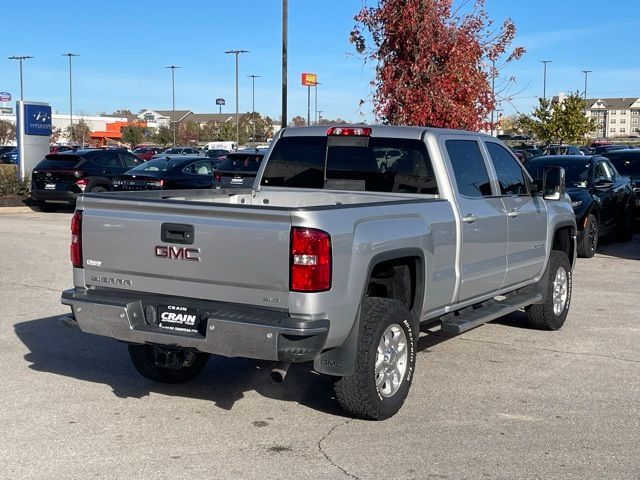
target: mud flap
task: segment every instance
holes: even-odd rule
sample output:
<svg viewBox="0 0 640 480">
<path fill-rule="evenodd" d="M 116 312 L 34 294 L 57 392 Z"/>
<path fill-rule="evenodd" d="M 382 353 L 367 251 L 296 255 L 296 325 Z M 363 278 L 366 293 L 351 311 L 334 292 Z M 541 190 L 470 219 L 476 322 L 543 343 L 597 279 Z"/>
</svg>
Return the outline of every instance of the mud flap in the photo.
<svg viewBox="0 0 640 480">
<path fill-rule="evenodd" d="M 356 352 L 358 343 L 359 331 L 360 308 L 359 308 L 351 330 L 343 344 L 330 350 L 325 351 L 314 359 L 314 370 L 318 373 L 335 376 L 350 376 L 354 374 Z"/>
</svg>

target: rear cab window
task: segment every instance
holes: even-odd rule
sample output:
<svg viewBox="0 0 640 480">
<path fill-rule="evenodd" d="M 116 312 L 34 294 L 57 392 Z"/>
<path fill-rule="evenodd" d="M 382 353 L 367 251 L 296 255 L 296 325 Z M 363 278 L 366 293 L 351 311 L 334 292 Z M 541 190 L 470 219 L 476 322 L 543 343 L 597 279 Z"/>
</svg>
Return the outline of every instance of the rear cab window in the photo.
<svg viewBox="0 0 640 480">
<path fill-rule="evenodd" d="M 281 137 L 274 147 L 262 176 L 261 185 L 279 187 L 406 193 L 438 194 L 438 187 L 433 168 L 424 143 L 418 140 L 361 136 L 311 136 L 307 137 Z"/>
</svg>

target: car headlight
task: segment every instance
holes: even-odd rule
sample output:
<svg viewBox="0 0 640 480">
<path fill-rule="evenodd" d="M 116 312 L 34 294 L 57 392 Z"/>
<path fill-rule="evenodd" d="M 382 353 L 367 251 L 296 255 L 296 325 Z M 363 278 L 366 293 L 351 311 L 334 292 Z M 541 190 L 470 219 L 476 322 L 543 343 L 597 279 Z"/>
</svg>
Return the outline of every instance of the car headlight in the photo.
<svg viewBox="0 0 640 480">
<path fill-rule="evenodd" d="M 579 201 L 572 201 L 571 204 L 573 208 L 575 208 L 579 206 L 583 203 L 580 199 Z"/>
</svg>

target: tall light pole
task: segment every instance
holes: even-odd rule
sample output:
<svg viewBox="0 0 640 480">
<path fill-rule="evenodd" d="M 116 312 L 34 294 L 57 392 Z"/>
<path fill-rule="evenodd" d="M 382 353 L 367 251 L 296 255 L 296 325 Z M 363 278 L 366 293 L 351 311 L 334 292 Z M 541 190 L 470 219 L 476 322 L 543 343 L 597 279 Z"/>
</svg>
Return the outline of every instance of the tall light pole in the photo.
<svg viewBox="0 0 640 480">
<path fill-rule="evenodd" d="M 587 96 L 587 88 L 588 74 L 594 72 L 590 70 L 583 70 L 582 72 L 584 75 L 584 96 L 585 102 L 586 104 Z"/>
<path fill-rule="evenodd" d="M 546 85 L 547 69 L 547 65 L 548 63 L 552 63 L 552 61 L 548 60 L 539 61 L 544 64 L 543 77 L 543 99 L 547 100 L 546 99 Z"/>
<path fill-rule="evenodd" d="M 252 112 L 251 116 L 252 120 L 252 138 L 254 147 L 256 143 L 255 138 L 255 79 L 261 77 L 260 75 L 256 75 L 252 74 L 252 75 L 247 76 L 252 79 Z"/>
<path fill-rule="evenodd" d="M 172 84 L 172 111 L 173 133 L 173 146 L 176 147 L 176 130 L 175 107 L 175 70 L 181 67 L 175 65 L 171 65 L 164 68 L 171 70 Z"/>
<path fill-rule="evenodd" d="M 495 79 L 496 75 L 495 66 L 495 60 L 496 59 L 492 60 L 492 71 L 491 69 L 492 75 L 491 73 L 492 81 L 491 85 L 492 91 L 492 99 L 491 120 L 491 136 L 495 135 L 494 134 L 494 117 L 496 108 L 495 101 Z"/>
<path fill-rule="evenodd" d="M 236 120 L 236 149 L 239 145 L 239 104 L 238 81 L 238 60 L 239 54 L 246 53 L 250 52 L 247 50 L 229 50 L 224 52 L 227 54 L 235 54 L 235 88 Z"/>
<path fill-rule="evenodd" d="M 12 57 L 8 57 L 8 59 L 17 60 L 19 61 L 19 65 L 20 85 L 20 97 L 21 101 L 24 100 L 23 91 L 23 61 L 25 60 L 35 58 L 31 56 L 10 56 Z"/>
<path fill-rule="evenodd" d="M 72 90 L 72 57 L 76 57 L 80 55 L 71 52 L 67 52 L 60 55 L 68 57 L 69 73 L 69 94 L 70 116 L 70 138 L 69 140 L 72 144 L 74 139 L 73 130 L 73 113 Z"/>
<path fill-rule="evenodd" d="M 318 115 L 318 121 L 317 119 L 318 124 L 321 119 L 321 114 L 324 112 L 320 110 L 317 111 Z"/>
<path fill-rule="evenodd" d="M 287 124 L 287 52 L 288 32 L 288 0 L 283 0 L 282 5 L 282 94 L 281 123 L 281 128 L 286 128 Z"/>
<path fill-rule="evenodd" d="M 318 121 L 318 95 L 317 91 L 318 89 L 318 85 L 323 84 L 320 82 L 315 82 L 315 86 L 314 84 L 315 90 L 315 101 L 314 99 L 315 105 L 315 109 L 314 107 L 315 113 L 315 122 L 317 125 Z"/>
</svg>

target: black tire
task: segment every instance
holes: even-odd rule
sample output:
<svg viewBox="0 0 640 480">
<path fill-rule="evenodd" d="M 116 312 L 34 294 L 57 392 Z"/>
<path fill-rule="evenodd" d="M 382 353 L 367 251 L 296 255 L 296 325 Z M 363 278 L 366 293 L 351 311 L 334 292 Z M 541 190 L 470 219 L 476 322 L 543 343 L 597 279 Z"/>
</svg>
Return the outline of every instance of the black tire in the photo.
<svg viewBox="0 0 640 480">
<path fill-rule="evenodd" d="M 570 263 L 566 253 L 560 251 L 552 250 L 545 277 L 547 294 L 544 302 L 532 305 L 525 309 L 528 326 L 543 330 L 557 330 L 561 328 L 565 322 L 568 312 L 571 300 L 572 286 L 572 275 Z M 558 299 L 557 295 L 561 295 L 562 290 L 556 291 L 556 276 L 562 268 L 566 277 L 566 296 L 561 310 L 554 309 L 554 303 Z"/>
<path fill-rule="evenodd" d="M 619 223 L 616 234 L 617 240 L 624 242 L 627 242 L 631 240 L 633 235 L 633 217 L 634 213 L 633 211 L 635 202 L 632 199 L 628 200 Z"/>
<path fill-rule="evenodd" d="M 366 297 L 362 305 L 360 319 L 360 331 L 353 375 L 341 378 L 334 385 L 334 391 L 338 402 L 344 410 L 357 417 L 374 420 L 384 420 L 394 415 L 403 405 L 410 388 L 415 368 L 416 348 L 419 332 L 418 323 L 408 308 L 398 300 L 374 297 Z M 401 369 L 404 364 L 403 376 L 395 390 L 384 380 L 379 387 L 376 380 L 376 361 L 379 360 L 378 347 L 387 328 L 396 330 L 400 339 L 401 337 L 398 327 L 402 329 L 405 341 L 403 349 L 396 352 L 406 352 L 406 357 L 391 353 L 392 363 L 398 362 Z M 381 369 L 380 374 L 385 380 L 390 370 Z M 383 393 L 385 386 L 390 387 L 391 392 Z"/>
<path fill-rule="evenodd" d="M 578 244 L 577 252 L 579 257 L 586 258 L 590 258 L 594 256 L 596 252 L 598 243 L 599 227 L 597 218 L 593 214 L 589 214 L 587 222 L 583 231 L 582 237 Z"/>
<path fill-rule="evenodd" d="M 52 212 L 57 211 L 60 205 L 55 203 L 48 203 L 45 201 L 38 201 L 37 204 L 38 209 L 43 212 Z"/>
<path fill-rule="evenodd" d="M 108 190 L 108 189 L 102 186 L 93 186 L 95 187 L 91 188 L 90 192 L 93 193 L 107 192 Z"/>
<path fill-rule="evenodd" d="M 168 383 L 180 383 L 188 381 L 196 377 L 206 365 L 209 358 L 209 354 L 177 349 L 172 350 L 178 353 L 185 355 L 184 365 L 179 368 L 170 368 L 158 366 L 156 362 L 156 347 L 152 345 L 129 345 L 128 347 L 131 360 L 137 371 L 144 377 L 157 382 Z"/>
</svg>

